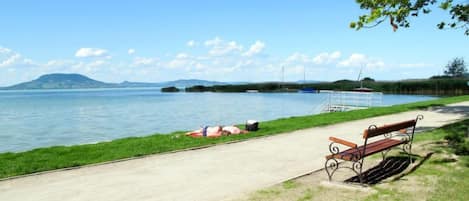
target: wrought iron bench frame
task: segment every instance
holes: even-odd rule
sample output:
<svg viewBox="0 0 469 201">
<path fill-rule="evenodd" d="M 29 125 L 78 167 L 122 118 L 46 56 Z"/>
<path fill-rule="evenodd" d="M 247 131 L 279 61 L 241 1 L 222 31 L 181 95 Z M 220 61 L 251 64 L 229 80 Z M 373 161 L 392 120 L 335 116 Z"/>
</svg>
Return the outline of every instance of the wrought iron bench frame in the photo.
<svg viewBox="0 0 469 201">
<path fill-rule="evenodd" d="M 423 119 L 423 115 L 418 115 L 415 119 L 378 127 L 374 125 L 369 126 L 363 133 L 363 137 L 364 141 L 363 145 L 359 146 L 356 144 L 345 140 L 333 137 L 330 137 L 329 140 L 332 141 L 329 146 L 329 150 L 331 154 L 326 156 L 325 169 L 331 182 L 332 177 L 337 170 L 341 168 L 345 168 L 350 169 L 357 174 L 358 179 L 362 185 L 364 181 L 364 178 L 362 174 L 364 158 L 368 156 L 373 155 L 380 152 L 384 161 L 388 152 L 393 148 L 397 148 L 402 145 L 400 149 L 408 155 L 410 164 L 412 161 L 412 144 L 416 125 L 418 121 Z M 369 143 L 368 144 L 368 139 L 379 136 L 384 136 L 384 139 Z M 339 160 L 342 162 L 351 162 L 352 166 L 340 166 Z M 341 152 L 338 145 L 349 147 L 349 148 Z M 367 146 L 372 146 L 371 151 L 367 152 Z M 400 140 L 395 140 L 396 136 L 402 137 Z M 393 134 L 399 130 L 400 134 Z M 379 142 L 383 145 L 378 146 Z M 403 132 L 404 128 L 406 132 Z"/>
</svg>

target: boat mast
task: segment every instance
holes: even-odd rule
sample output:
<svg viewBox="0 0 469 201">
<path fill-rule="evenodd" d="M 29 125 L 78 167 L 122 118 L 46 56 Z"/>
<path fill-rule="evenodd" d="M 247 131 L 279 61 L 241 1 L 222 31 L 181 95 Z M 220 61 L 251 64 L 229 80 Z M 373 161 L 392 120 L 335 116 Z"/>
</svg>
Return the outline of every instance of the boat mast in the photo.
<svg viewBox="0 0 469 201">
<path fill-rule="evenodd" d="M 282 84 L 284 81 L 284 66 L 282 64 L 282 70 L 281 68 L 282 72 Z"/>
<path fill-rule="evenodd" d="M 306 84 L 306 68 L 307 67 L 303 66 L 303 75 L 304 79 L 303 80 L 303 84 Z"/>
<path fill-rule="evenodd" d="M 360 82 L 360 88 L 363 88 L 363 84 L 362 80 L 360 80 L 362 73 L 363 67 L 363 63 L 361 66 L 357 80 L 358 81 Z"/>
<path fill-rule="evenodd" d="M 282 64 L 281 69 L 281 79 L 278 83 L 278 86 L 280 90 L 282 88 L 282 84 L 284 80 L 284 67 Z"/>
</svg>

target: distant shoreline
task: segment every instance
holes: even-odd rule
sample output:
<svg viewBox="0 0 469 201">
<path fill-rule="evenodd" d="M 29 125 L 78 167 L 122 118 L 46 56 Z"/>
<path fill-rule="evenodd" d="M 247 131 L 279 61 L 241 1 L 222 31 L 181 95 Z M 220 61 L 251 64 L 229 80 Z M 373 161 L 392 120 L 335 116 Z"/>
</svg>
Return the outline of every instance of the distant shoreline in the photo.
<svg viewBox="0 0 469 201">
<path fill-rule="evenodd" d="M 27 91 L 44 90 L 56 91 L 75 90 L 91 90 L 110 89 L 160 89 L 164 87 L 91 87 L 89 88 L 44 88 L 26 89 L 10 89 L 0 88 L 0 91 Z"/>
<path fill-rule="evenodd" d="M 460 95 L 469 94 L 468 78 L 448 78 L 444 79 L 431 79 L 402 81 L 364 81 L 361 83 L 356 81 L 344 80 L 333 82 L 309 83 L 302 84 L 296 83 L 284 83 L 278 82 L 245 84 L 239 85 L 226 85 L 204 86 L 194 86 L 185 88 L 185 92 L 243 92 L 256 91 L 261 93 L 266 92 L 270 93 L 275 92 L 297 92 L 305 88 L 318 91 L 325 90 L 350 91 L 360 87 L 368 88 L 376 92 L 380 92 L 388 94 L 428 95 Z"/>
</svg>

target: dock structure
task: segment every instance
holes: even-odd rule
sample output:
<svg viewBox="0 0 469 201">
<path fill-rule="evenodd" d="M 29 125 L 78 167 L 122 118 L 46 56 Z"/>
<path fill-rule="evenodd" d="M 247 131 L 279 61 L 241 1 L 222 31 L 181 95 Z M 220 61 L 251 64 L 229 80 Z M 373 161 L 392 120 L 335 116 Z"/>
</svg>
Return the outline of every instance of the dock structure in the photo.
<svg viewBox="0 0 469 201">
<path fill-rule="evenodd" d="M 368 92 L 346 91 L 325 91 L 321 90 L 321 93 L 328 93 L 327 97 L 327 102 L 324 107 L 322 111 L 323 113 L 330 112 L 340 112 L 353 110 L 360 109 L 365 109 L 371 107 L 382 106 L 382 92 Z"/>
</svg>

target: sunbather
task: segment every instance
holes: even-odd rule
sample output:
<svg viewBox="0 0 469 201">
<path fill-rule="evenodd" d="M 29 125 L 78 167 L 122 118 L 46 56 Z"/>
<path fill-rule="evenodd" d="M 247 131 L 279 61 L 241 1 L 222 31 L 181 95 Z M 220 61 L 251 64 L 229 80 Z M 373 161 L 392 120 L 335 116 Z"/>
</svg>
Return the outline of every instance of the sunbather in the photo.
<svg viewBox="0 0 469 201">
<path fill-rule="evenodd" d="M 222 128 L 221 126 L 217 126 L 211 127 L 206 126 L 202 128 L 191 132 L 186 133 L 186 135 L 194 137 L 218 137 L 222 135 Z"/>
<path fill-rule="evenodd" d="M 210 127 L 206 126 L 206 127 L 190 132 L 186 133 L 187 136 L 198 137 L 218 137 L 226 135 L 237 134 L 242 134 L 247 133 L 247 131 L 239 129 L 238 127 L 234 126 L 224 126 L 226 127 L 218 126 Z"/>
<path fill-rule="evenodd" d="M 235 134 L 243 134 L 248 132 L 249 131 L 239 129 L 238 127 L 234 126 L 226 126 L 222 128 L 222 132 L 226 132 L 228 135 Z"/>
</svg>

